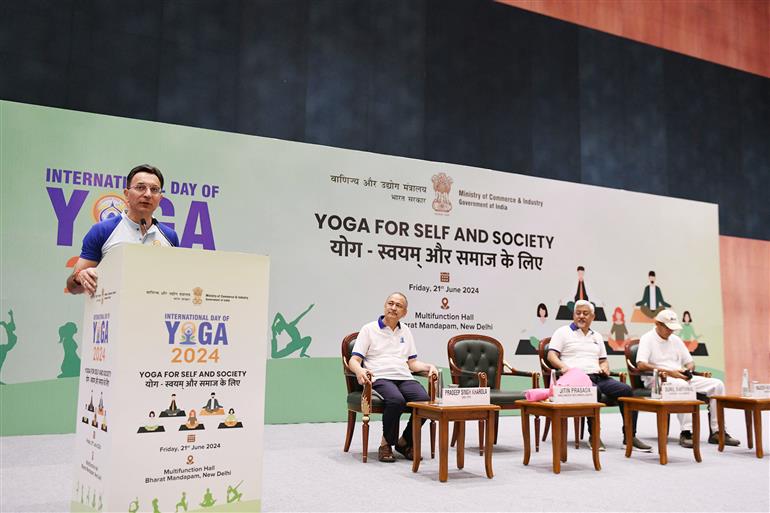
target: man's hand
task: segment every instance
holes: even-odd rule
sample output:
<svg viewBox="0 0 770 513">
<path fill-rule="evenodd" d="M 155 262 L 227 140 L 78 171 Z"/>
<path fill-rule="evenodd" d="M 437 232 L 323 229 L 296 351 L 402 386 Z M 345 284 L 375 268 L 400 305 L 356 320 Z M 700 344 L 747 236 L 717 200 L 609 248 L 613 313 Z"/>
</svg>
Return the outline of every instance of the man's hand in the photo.
<svg viewBox="0 0 770 513">
<path fill-rule="evenodd" d="M 439 371 L 438 370 L 434 365 L 430 364 L 429 365 L 428 376 L 437 375 L 438 375 Z"/>
<path fill-rule="evenodd" d="M 681 370 L 677 371 L 673 370 L 668 370 L 670 371 L 666 371 L 669 376 L 687 381 L 691 380 L 691 376 L 690 376 L 686 374 Z"/>
<path fill-rule="evenodd" d="M 359 384 L 363 386 L 364 385 L 371 382 L 372 373 L 368 370 L 360 367 L 360 371 L 356 371 L 356 377 Z"/>
<path fill-rule="evenodd" d="M 99 262 L 85 259 L 81 257 L 77 261 L 74 266 L 72 272 L 68 277 L 66 281 L 66 286 L 68 291 L 73 294 L 79 294 L 87 291 L 92 297 L 95 294 L 97 286 L 98 274 L 96 267 Z"/>
<path fill-rule="evenodd" d="M 98 274 L 97 269 L 93 267 L 90 267 L 80 270 L 77 275 L 76 282 L 79 282 L 83 288 L 85 292 L 89 293 L 92 297 L 95 293 L 97 288 Z"/>
</svg>

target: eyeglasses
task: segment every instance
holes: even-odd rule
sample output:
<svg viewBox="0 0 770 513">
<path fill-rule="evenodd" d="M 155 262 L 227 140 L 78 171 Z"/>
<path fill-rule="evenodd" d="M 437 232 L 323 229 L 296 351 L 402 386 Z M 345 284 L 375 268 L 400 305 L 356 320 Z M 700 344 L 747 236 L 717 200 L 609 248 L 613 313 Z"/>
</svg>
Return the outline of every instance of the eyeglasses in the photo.
<svg viewBox="0 0 770 513">
<path fill-rule="evenodd" d="M 139 183 L 129 188 L 132 189 L 143 195 L 148 189 L 152 195 L 157 195 L 161 193 L 161 188 L 156 186 L 149 186 L 143 183 Z"/>
</svg>

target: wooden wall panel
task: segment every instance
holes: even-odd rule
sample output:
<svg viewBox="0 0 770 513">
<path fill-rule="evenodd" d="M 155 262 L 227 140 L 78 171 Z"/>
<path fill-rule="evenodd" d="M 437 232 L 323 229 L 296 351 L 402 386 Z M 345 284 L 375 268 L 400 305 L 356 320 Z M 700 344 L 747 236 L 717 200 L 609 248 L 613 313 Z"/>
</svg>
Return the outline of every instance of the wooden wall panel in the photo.
<svg viewBox="0 0 770 513">
<path fill-rule="evenodd" d="M 766 0 L 496 0 L 503 3 L 613 34 L 770 78 L 770 1 Z"/>
<path fill-rule="evenodd" d="M 720 236 L 721 274 L 724 320 L 725 360 L 726 385 L 729 393 L 740 391 L 742 369 L 749 368 L 751 380 L 757 380 L 763 383 L 770 383 L 770 242 L 740 238 Z"/>
</svg>

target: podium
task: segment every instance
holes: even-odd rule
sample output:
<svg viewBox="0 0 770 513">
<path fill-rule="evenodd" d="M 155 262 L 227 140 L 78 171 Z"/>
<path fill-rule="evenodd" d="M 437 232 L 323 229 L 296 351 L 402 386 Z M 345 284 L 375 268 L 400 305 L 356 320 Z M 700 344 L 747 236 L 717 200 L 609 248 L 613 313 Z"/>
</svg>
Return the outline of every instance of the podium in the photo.
<svg viewBox="0 0 770 513">
<path fill-rule="evenodd" d="M 269 267 L 269 257 L 246 254 L 148 246 L 131 244 L 116 247 L 100 262 L 97 294 L 85 300 L 77 417 L 75 469 L 70 510 L 78 512 L 229 511 L 260 511 Z"/>
</svg>

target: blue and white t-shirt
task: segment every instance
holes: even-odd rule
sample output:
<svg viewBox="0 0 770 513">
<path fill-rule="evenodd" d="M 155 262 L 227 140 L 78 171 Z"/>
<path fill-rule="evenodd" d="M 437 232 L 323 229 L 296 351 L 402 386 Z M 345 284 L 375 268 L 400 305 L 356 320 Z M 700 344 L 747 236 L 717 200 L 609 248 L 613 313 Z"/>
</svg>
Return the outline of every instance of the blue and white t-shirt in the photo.
<svg viewBox="0 0 770 513">
<path fill-rule="evenodd" d="M 587 374 L 595 374 L 600 372 L 599 361 L 608 358 L 601 334 L 590 329 L 585 334 L 574 322 L 569 325 L 561 327 L 555 331 L 551 338 L 549 349 L 559 353 L 559 358 L 570 368 L 575 367 L 580 369 Z"/>
<path fill-rule="evenodd" d="M 414 379 L 408 366 L 408 360 L 416 358 L 417 354 L 414 339 L 408 326 L 399 322 L 395 330 L 391 330 L 383 321 L 382 315 L 378 320 L 369 323 L 362 327 L 352 350 L 352 354 L 362 358 L 364 367 L 372 372 L 374 381 L 380 378 L 395 380 L 405 380 Z"/>
<path fill-rule="evenodd" d="M 98 262 L 113 248 L 119 244 L 126 243 L 146 244 L 177 247 L 179 243 L 177 235 L 172 229 L 154 220 L 152 225 L 148 229 L 146 234 L 142 235 L 141 226 L 129 219 L 125 212 L 118 216 L 114 216 L 92 226 L 84 238 L 80 257 L 84 259 Z"/>
</svg>

